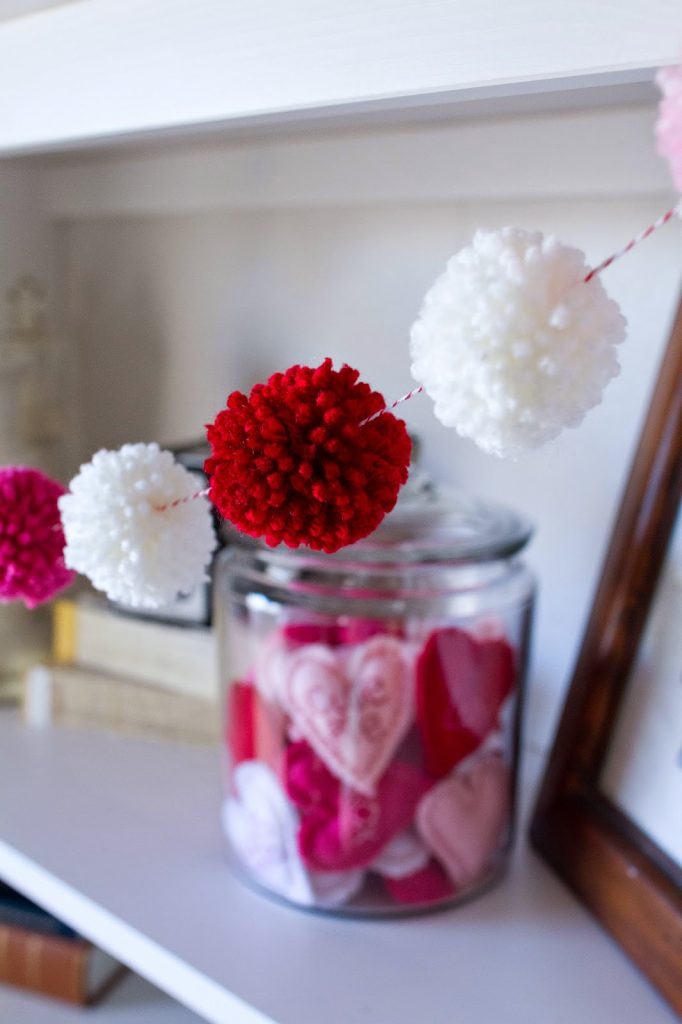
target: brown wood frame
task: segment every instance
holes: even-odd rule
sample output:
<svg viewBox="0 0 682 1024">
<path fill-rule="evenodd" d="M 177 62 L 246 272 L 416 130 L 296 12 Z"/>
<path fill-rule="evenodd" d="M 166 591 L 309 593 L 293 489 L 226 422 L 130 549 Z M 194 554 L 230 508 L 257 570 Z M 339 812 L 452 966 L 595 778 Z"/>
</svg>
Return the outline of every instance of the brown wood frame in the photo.
<svg viewBox="0 0 682 1024">
<path fill-rule="evenodd" d="M 682 304 L 681 300 L 611 540 L 562 717 L 537 802 L 531 828 L 532 843 L 628 953 L 678 1013 L 682 1014 L 682 871 L 628 817 L 599 790 L 599 781 L 619 703 L 628 683 L 679 508 L 682 491 Z"/>
</svg>

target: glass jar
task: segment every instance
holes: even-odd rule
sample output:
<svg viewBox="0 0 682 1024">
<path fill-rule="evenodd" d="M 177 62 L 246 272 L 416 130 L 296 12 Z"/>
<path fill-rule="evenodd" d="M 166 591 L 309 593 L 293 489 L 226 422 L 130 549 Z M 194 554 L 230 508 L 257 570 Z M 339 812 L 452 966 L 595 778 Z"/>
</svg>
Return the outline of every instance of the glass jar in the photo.
<svg viewBox="0 0 682 1024">
<path fill-rule="evenodd" d="M 506 509 L 459 496 L 427 492 L 405 498 L 372 536 L 333 555 L 268 547 L 243 538 L 220 554 L 216 572 L 216 612 L 224 686 L 225 797 L 221 817 L 231 859 L 239 874 L 259 888 L 296 905 L 350 914 L 387 914 L 456 903 L 483 889 L 503 872 L 512 845 L 522 696 L 534 593 L 533 579 L 517 555 L 532 532 L 525 521 Z"/>
</svg>

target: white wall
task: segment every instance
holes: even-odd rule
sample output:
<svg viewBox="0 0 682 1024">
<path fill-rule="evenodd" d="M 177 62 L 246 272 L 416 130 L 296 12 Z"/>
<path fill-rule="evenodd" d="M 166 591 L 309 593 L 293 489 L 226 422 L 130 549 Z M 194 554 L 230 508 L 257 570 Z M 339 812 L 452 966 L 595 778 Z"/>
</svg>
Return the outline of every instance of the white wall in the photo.
<svg viewBox="0 0 682 1024">
<path fill-rule="evenodd" d="M 53 253 L 51 244 L 52 236 L 48 222 L 41 214 L 37 198 L 37 172 L 20 161 L 0 163 L 0 347 L 6 327 L 6 294 L 19 275 L 28 273 L 49 284 Z M 31 613 L 21 605 L 0 605 L 0 697 L 9 692 L 8 679 L 47 649 L 49 618 L 46 612 Z M 14 409 L 14 397 L 11 393 L 15 378 L 5 378 L 5 386 L 0 373 L 0 424 L 6 425 Z M 25 449 L 18 447 L 17 437 L 7 436 L 4 431 L 0 435 L 0 465 L 7 461 L 25 460 Z"/>
<path fill-rule="evenodd" d="M 37 171 L 22 161 L 0 161 L 0 330 L 4 325 L 6 291 L 19 274 L 28 272 L 44 279 L 51 264 L 51 254 L 47 243 L 50 236 L 47 223 L 41 216 L 37 203 Z"/>
<path fill-rule="evenodd" d="M 220 170 L 237 157 L 225 150 L 225 163 L 209 154 L 199 177 L 190 157 L 163 156 L 60 165 L 47 172 L 41 187 L 53 214 L 70 214 L 59 223 L 70 326 L 81 347 L 84 371 L 84 455 L 99 446 L 152 437 L 168 443 L 196 436 L 234 388 L 243 389 L 296 361 L 315 363 L 327 355 L 352 363 L 390 399 L 410 389 L 407 335 L 425 291 L 452 252 L 465 243 L 476 227 L 511 223 L 556 232 L 565 242 L 581 246 L 595 263 L 666 209 L 665 172 L 652 166 L 648 116 L 604 116 L 601 137 L 590 114 L 580 129 L 568 117 L 562 127 L 575 133 L 572 147 L 564 142 L 559 183 L 553 173 L 562 123 L 556 117 L 519 120 L 517 147 L 513 122 L 478 130 L 442 128 L 448 162 L 456 158 L 455 132 L 489 156 L 480 166 L 485 198 L 477 195 L 473 161 L 469 157 L 462 201 L 440 192 L 438 131 L 422 151 L 430 163 L 422 178 L 412 149 L 424 136 L 407 134 L 383 153 L 379 135 L 334 140 L 334 159 L 322 159 L 309 141 L 288 166 L 276 144 L 256 153 L 260 174 L 249 193 L 242 174 L 225 178 L 224 208 L 219 208 Z M 436 477 L 517 506 L 537 522 L 537 534 L 528 556 L 542 583 L 536 632 L 530 736 L 538 743 L 547 743 L 570 672 L 625 476 L 676 300 L 682 263 L 679 223 L 673 223 L 604 275 L 603 281 L 629 318 L 631 335 L 622 352 L 623 373 L 582 427 L 515 464 L 487 457 L 437 423 L 423 395 L 404 407 L 405 418 L 424 440 L 424 462 Z M 308 158 L 317 160 L 327 176 L 312 205 L 306 205 L 295 168 L 304 173 Z M 353 204 L 351 182 L 360 162 L 373 182 L 374 193 Z M 179 207 L 197 210 L 171 215 L 166 200 L 175 195 Z M 391 202 L 382 201 L 375 187 L 383 175 Z M 409 174 L 398 152 L 412 152 Z M 526 187 L 529 178 L 538 182 L 538 199 Z M 549 169 L 546 187 L 540 191 L 544 159 Z M 493 165 L 496 137 L 506 141 Z M 259 197 L 267 195 L 268 209 L 259 208 Z"/>
</svg>

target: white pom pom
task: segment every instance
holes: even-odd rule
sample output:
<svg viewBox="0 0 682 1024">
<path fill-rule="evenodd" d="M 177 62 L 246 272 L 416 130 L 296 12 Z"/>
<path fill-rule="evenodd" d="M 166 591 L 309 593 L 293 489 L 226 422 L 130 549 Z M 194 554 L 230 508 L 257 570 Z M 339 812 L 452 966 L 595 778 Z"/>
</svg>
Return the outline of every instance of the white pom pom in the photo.
<svg viewBox="0 0 682 1024">
<path fill-rule="evenodd" d="M 158 608 L 207 579 L 206 570 L 215 542 L 209 502 L 203 496 L 169 507 L 172 503 L 196 494 L 197 480 L 157 444 L 125 444 L 119 451 L 99 450 L 71 482 L 69 492 L 58 501 L 66 540 L 65 561 L 69 567 L 87 576 L 96 588 L 106 593 L 110 599 L 141 608 Z"/>
<path fill-rule="evenodd" d="M 513 228 L 477 232 L 471 244 L 452 257 L 446 269 L 427 294 L 411 333 L 412 373 L 435 403 L 435 414 L 441 422 L 474 441 L 487 452 L 501 456 L 514 456 L 554 438 L 565 427 L 578 425 L 587 411 L 600 402 L 604 386 L 620 371 L 615 346 L 625 338 L 625 321 L 616 303 L 609 299 L 598 277 L 583 283 L 589 268 L 581 251 L 561 244 L 556 238 Z"/>
</svg>

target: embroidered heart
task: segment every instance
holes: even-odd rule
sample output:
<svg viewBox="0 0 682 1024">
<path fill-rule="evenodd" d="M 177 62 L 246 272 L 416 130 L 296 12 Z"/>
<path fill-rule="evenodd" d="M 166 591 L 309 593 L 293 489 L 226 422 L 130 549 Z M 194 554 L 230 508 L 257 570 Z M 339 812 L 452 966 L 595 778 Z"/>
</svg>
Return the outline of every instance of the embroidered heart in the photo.
<svg viewBox="0 0 682 1024">
<path fill-rule="evenodd" d="M 509 770 L 498 756 L 486 756 L 471 766 L 469 771 L 456 773 L 437 783 L 423 798 L 418 806 L 415 820 L 418 833 L 439 860 L 458 889 L 472 884 L 485 872 L 493 856 L 504 839 L 510 822 L 511 796 L 511 776 Z"/>
<path fill-rule="evenodd" d="M 426 768 L 436 778 L 447 775 L 454 766 L 476 749 L 495 724 L 501 706 L 513 688 L 515 679 L 515 661 L 513 649 L 503 638 L 477 639 L 463 630 L 454 627 L 436 631 L 430 635 L 417 661 L 416 674 L 416 715 L 423 742 Z"/>
<path fill-rule="evenodd" d="M 368 795 L 373 794 L 377 783 L 410 724 L 413 712 L 412 683 L 412 648 L 393 636 L 379 635 L 353 648 L 331 650 L 321 645 L 310 645 L 291 653 L 285 667 L 282 689 L 285 707 L 300 735 L 304 737 L 331 771 L 350 787 Z"/>
<path fill-rule="evenodd" d="M 393 762 L 382 777 L 373 796 L 364 794 L 341 785 L 306 742 L 301 741 L 288 747 L 282 764 L 286 792 L 302 815 L 297 845 L 307 867 L 319 872 L 340 871 L 372 865 L 378 855 L 390 845 L 392 839 L 411 825 L 417 805 L 431 782 L 417 766 Z M 412 845 L 401 850 L 403 863 L 406 856 L 411 858 L 410 865 L 414 864 L 424 844 L 414 835 Z"/>
</svg>

